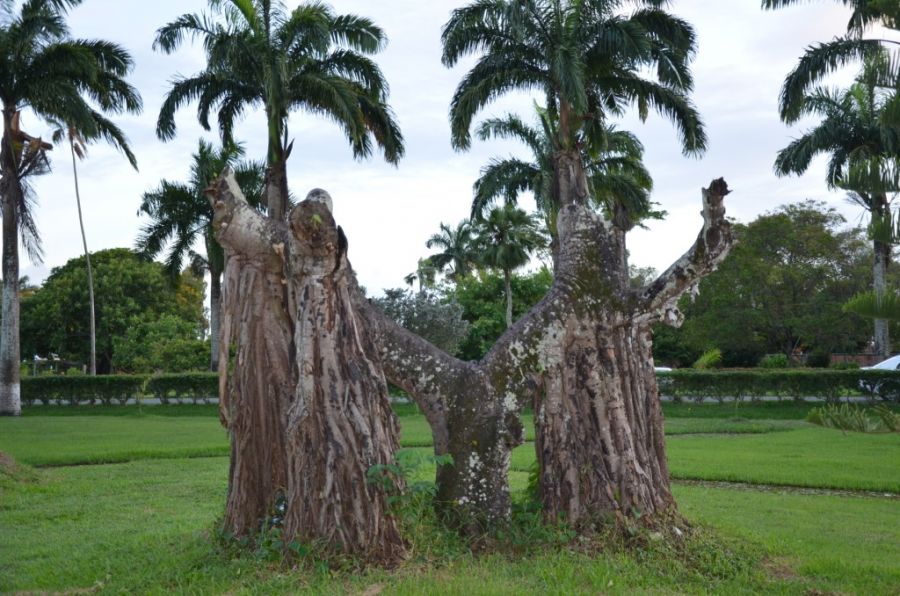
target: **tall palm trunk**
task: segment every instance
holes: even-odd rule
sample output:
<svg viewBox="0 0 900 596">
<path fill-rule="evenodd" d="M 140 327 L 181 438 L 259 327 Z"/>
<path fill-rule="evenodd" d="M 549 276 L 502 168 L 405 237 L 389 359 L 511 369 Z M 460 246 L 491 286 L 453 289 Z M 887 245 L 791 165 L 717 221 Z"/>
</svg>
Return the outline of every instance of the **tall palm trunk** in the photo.
<svg viewBox="0 0 900 596">
<path fill-rule="evenodd" d="M 874 245 L 873 288 L 877 297 L 880 301 L 884 296 L 886 291 L 886 273 L 890 258 L 890 244 L 875 240 Z M 875 319 L 874 326 L 875 353 L 882 358 L 886 358 L 890 355 L 891 349 L 888 321 L 884 319 Z"/>
<path fill-rule="evenodd" d="M 877 238 L 873 242 L 874 255 L 873 272 L 873 288 L 879 301 L 884 297 L 886 290 L 886 274 L 891 256 L 891 243 Z M 874 346 L 876 355 L 882 358 L 887 358 L 890 354 L 891 350 L 888 321 L 884 319 L 875 319 L 874 324 Z M 889 209 L 887 198 L 885 194 L 877 194 L 875 198 L 873 213 L 873 218 L 883 218 Z"/>
<path fill-rule="evenodd" d="M 80 192 L 78 179 L 76 154 L 74 146 L 74 141 L 70 133 L 69 137 L 72 160 L 76 199 L 80 229 L 83 243 L 84 254 L 86 261 L 89 296 L 90 318 L 90 375 L 96 375 L 96 330 L 95 307 L 94 287 L 91 262 L 87 244 L 80 199 Z"/>
<path fill-rule="evenodd" d="M 504 270 L 504 286 L 506 302 L 506 308 L 505 312 L 506 326 L 507 329 L 511 327 L 513 323 L 512 302 L 511 277 L 511 271 L 507 269 L 508 270 Z"/>
<path fill-rule="evenodd" d="M 210 285 L 210 336 L 211 354 L 210 371 L 218 371 L 218 366 L 221 322 L 222 284 L 222 272 L 210 262 L 209 270 L 211 278 Z"/>
<path fill-rule="evenodd" d="M 19 303 L 19 259 L 18 250 L 19 212 L 23 189 L 18 178 L 12 138 L 12 120 L 15 113 L 13 109 L 3 108 L 3 135 L 0 150 L 0 172 L 3 176 L 0 185 L 0 209 L 2 216 L 2 298 L 0 328 L 0 415 L 18 416 L 21 412 L 20 379 L 20 351 L 19 334 L 20 330 Z"/>
</svg>

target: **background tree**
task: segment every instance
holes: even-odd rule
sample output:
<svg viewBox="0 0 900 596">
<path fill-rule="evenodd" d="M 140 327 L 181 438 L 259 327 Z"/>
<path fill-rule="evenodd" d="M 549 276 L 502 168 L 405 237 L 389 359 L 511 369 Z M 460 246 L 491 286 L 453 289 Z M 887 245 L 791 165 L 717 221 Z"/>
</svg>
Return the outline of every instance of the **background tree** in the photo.
<svg viewBox="0 0 900 596">
<path fill-rule="evenodd" d="M 116 361 L 116 338 L 125 338 L 129 330 L 137 324 L 154 322 L 164 315 L 171 315 L 189 325 L 195 339 L 199 339 L 207 324 L 203 316 L 204 289 L 202 281 L 187 275 L 174 285 L 161 264 L 143 259 L 129 249 L 118 248 L 94 252 L 92 256 L 96 286 L 97 308 L 97 342 L 98 372 L 105 374 L 111 372 Z M 86 363 L 89 356 L 88 342 L 89 326 L 83 314 L 87 309 L 89 300 L 84 257 L 78 257 L 52 270 L 40 289 L 23 302 L 23 347 L 28 355 L 55 353 L 68 360 Z"/>
<path fill-rule="evenodd" d="M 19 277 L 18 241 L 21 236 L 30 256 L 38 257 L 37 230 L 29 214 L 28 193 L 23 181 L 34 172 L 36 149 L 49 149 L 42 144 L 23 134 L 19 125 L 20 112 L 26 108 L 39 119 L 65 122 L 87 138 L 103 137 L 119 147 L 124 147 L 124 137 L 102 114 L 126 111 L 138 112 L 141 107 L 139 95 L 124 79 L 132 67 L 131 56 L 118 45 L 103 40 L 71 40 L 65 18 L 67 9 L 80 4 L 80 0 L 27 0 L 20 5 L 10 2 L 0 3 L 0 100 L 2 104 L 3 134 L 0 150 L 0 195 L 3 225 L 3 272 L 2 328 L 0 332 L 0 414 L 19 415 L 20 409 L 19 363 L 20 358 L 18 281 Z"/>
<path fill-rule="evenodd" d="M 426 245 L 429 249 L 436 248 L 441 250 L 427 257 L 426 261 L 441 272 L 445 272 L 448 279 L 456 284 L 469 273 L 476 259 L 473 249 L 472 225 L 469 221 L 463 220 L 454 229 L 445 223 L 440 223 L 440 231 L 434 234 L 427 240 Z"/>
<path fill-rule="evenodd" d="M 144 194 L 139 212 L 150 217 L 151 221 L 144 226 L 136 244 L 137 251 L 153 259 L 168 249 L 165 264 L 166 271 L 173 280 L 177 279 L 188 261 L 196 273 L 208 272 L 210 276 L 210 331 L 211 349 L 210 368 L 215 371 L 218 366 L 222 287 L 222 277 L 225 266 L 225 256 L 222 248 L 215 239 L 212 227 L 213 209 L 203 192 L 226 167 L 232 168 L 250 204 L 256 207 L 261 204 L 263 192 L 263 166 L 257 162 L 243 161 L 244 151 L 240 145 L 228 144 L 218 150 L 202 139 L 195 154 L 187 183 L 163 180 L 157 188 Z M 193 248 L 201 239 L 205 249 L 204 255 L 193 252 Z"/>
<path fill-rule="evenodd" d="M 506 303 L 505 318 L 507 328 L 513 325 L 513 296 L 511 286 L 511 279 L 514 271 L 528 264 L 533 254 L 547 244 L 535 217 L 512 205 L 505 205 L 491 210 L 485 218 L 476 220 L 474 245 L 481 265 L 498 270 L 502 273 L 504 281 L 504 294 Z"/>
<path fill-rule="evenodd" d="M 90 308 L 90 335 L 91 353 L 89 365 L 89 374 L 96 375 L 96 328 L 94 290 L 93 277 L 82 212 L 80 190 L 78 178 L 77 161 L 85 159 L 89 140 L 84 136 L 88 133 L 82 133 L 74 127 L 58 122 L 53 122 L 52 141 L 57 144 L 64 141 L 68 141 L 72 162 L 73 178 L 79 222 L 87 271 Z M 113 123 L 98 115 L 94 140 L 105 135 L 107 140 L 123 152 L 132 166 L 137 170 L 137 162 L 123 134 Z"/>
<path fill-rule="evenodd" d="M 505 281 L 502 275 L 489 270 L 480 270 L 447 289 L 446 297 L 458 303 L 463 309 L 462 317 L 469 323 L 468 333 L 454 355 L 465 361 L 480 361 L 506 330 L 506 303 L 504 289 Z M 546 295 L 553 283 L 553 275 L 549 269 L 544 267 L 532 273 L 514 274 L 511 279 L 511 285 L 514 321 L 524 315 Z"/>
<path fill-rule="evenodd" d="M 863 74 L 849 90 L 841 91 L 819 88 L 804 99 L 800 114 L 822 116 L 821 122 L 780 151 L 775 162 L 775 170 L 778 175 L 804 174 L 815 155 L 824 154 L 830 156 L 826 180 L 830 188 L 841 187 L 851 191 L 851 197 L 868 212 L 874 229 L 889 215 L 891 198 L 898 188 L 897 169 L 890 165 L 900 150 L 900 129 L 886 124 L 883 118 L 885 108 L 892 95 L 879 90 L 875 83 L 877 76 L 877 66 L 870 63 Z M 891 260 L 892 242 L 876 232 L 873 236 L 873 285 L 876 295 L 884 296 L 887 270 Z M 891 351 L 888 323 L 885 319 L 875 319 L 875 349 L 877 354 L 886 357 Z"/>
<path fill-rule="evenodd" d="M 462 341 L 468 336 L 470 325 L 463 317 L 463 307 L 452 298 L 441 298 L 438 293 L 426 291 L 413 292 L 399 288 L 385 290 L 384 295 L 374 301 L 386 314 L 404 328 L 424 338 L 445 352 L 455 355 Z"/>
<path fill-rule="evenodd" d="M 171 139 L 175 134 L 175 113 L 182 105 L 198 100 L 198 121 L 208 130 L 210 113 L 217 110 L 219 129 L 224 143 L 231 142 L 235 122 L 247 108 L 264 107 L 268 124 L 267 185 L 266 199 L 270 217 L 282 218 L 286 212 L 288 195 L 286 165 L 292 146 L 288 132 L 289 113 L 298 110 L 326 116 L 341 127 L 357 158 L 369 157 L 375 146 L 380 147 L 388 163 L 396 163 L 404 153 L 402 135 L 386 102 L 388 88 L 379 67 L 367 57 L 382 50 L 387 40 L 383 31 L 368 19 L 352 15 L 336 15 L 328 5 L 317 2 L 305 3 L 288 12 L 281 3 L 264 0 L 216 0 L 210 2 L 212 14 L 185 14 L 158 30 L 154 47 L 168 53 L 174 52 L 187 37 L 202 38 L 208 63 L 205 70 L 190 77 L 176 78 L 160 111 L 156 133 L 163 140 Z"/>
<path fill-rule="evenodd" d="M 683 299 L 685 322 L 679 334 L 685 347 L 679 348 L 671 344 L 661 347 L 675 357 L 679 349 L 694 354 L 714 347 L 722 350 L 724 366 L 755 366 L 765 354 L 780 353 L 790 357 L 797 351 L 808 353 L 856 352 L 867 344 L 868 337 L 859 318 L 842 313 L 842 304 L 867 285 L 867 258 L 864 233 L 858 228 L 848 228 L 842 215 L 820 203 L 810 201 L 797 205 L 789 205 L 762 216 L 745 226 L 737 226 L 735 232 L 739 242 L 718 270 L 702 281 L 695 300 Z"/>
</svg>

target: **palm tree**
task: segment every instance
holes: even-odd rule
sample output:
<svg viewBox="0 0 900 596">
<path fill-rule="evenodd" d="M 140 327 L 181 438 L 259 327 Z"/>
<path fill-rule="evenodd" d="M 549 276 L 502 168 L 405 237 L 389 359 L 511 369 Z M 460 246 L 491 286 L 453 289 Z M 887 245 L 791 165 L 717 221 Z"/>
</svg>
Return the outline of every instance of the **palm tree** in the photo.
<svg viewBox="0 0 900 596">
<path fill-rule="evenodd" d="M 870 213 L 873 231 L 890 216 L 890 194 L 897 191 L 897 182 L 889 179 L 896 176 L 896 157 L 900 144 L 900 129 L 885 125 L 882 116 L 887 104 L 892 100 L 892 95 L 878 89 L 875 83 L 878 65 L 866 69 L 851 88 L 843 91 L 818 88 L 806 97 L 798 114 L 803 115 L 820 115 L 822 119 L 819 124 L 805 133 L 779 152 L 775 164 L 777 175 L 804 174 L 815 156 L 825 154 L 830 156 L 827 172 L 826 181 L 830 188 L 843 188 L 851 191 L 851 199 Z M 892 241 L 881 234 L 873 233 L 874 259 L 873 272 L 875 293 L 879 298 L 884 296 L 886 271 L 891 257 Z M 890 346 L 887 320 L 875 319 L 875 351 L 882 356 L 890 353 Z"/>
<path fill-rule="evenodd" d="M 171 279 L 177 279 L 187 261 L 194 272 L 201 275 L 205 272 L 210 273 L 210 304 L 211 370 L 217 370 L 219 331 L 221 316 L 222 276 L 226 262 L 223 250 L 216 240 L 212 226 L 214 212 L 204 191 L 226 167 L 231 167 L 249 202 L 256 207 L 260 205 L 263 192 L 263 165 L 255 162 L 239 161 L 245 153 L 240 145 L 228 144 L 217 151 L 210 143 L 201 140 L 197 151 L 194 155 L 189 180 L 185 183 L 163 180 L 157 188 L 144 194 L 139 212 L 150 217 L 151 221 L 144 227 L 136 243 L 139 252 L 152 258 L 159 256 L 168 245 L 165 268 Z M 197 254 L 191 249 L 201 238 L 205 247 L 205 255 Z"/>
<path fill-rule="evenodd" d="M 686 95 L 694 85 L 688 65 L 695 51 L 695 35 L 691 25 L 661 9 L 659 0 L 480 0 L 453 12 L 443 31 L 443 63 L 450 67 L 469 54 L 481 54 L 478 60 L 458 86 L 451 104 L 451 138 L 456 148 L 467 149 L 471 142 L 470 128 L 475 115 L 496 98 L 514 90 L 540 90 L 545 94 L 548 114 L 557 125 L 554 144 L 552 196 L 561 203 L 587 200 L 582 159 L 582 139 L 599 137 L 594 131 L 604 126 L 606 116 L 622 114 L 628 106 L 635 105 L 643 119 L 652 108 L 676 122 L 685 154 L 701 153 L 707 142 L 698 114 Z M 624 7 L 635 8 L 629 15 L 621 14 Z"/>
<path fill-rule="evenodd" d="M 247 108 L 264 107 L 268 125 L 267 184 L 266 198 L 270 217 L 283 217 L 287 203 L 286 163 L 292 148 L 288 133 L 288 118 L 291 111 L 300 110 L 328 117 L 342 128 L 357 159 L 370 156 L 374 145 L 380 146 L 387 162 L 397 163 L 404 151 L 402 137 L 391 110 L 386 106 L 387 86 L 379 67 L 367 57 L 381 50 L 387 42 L 383 31 L 368 19 L 352 15 L 336 15 L 329 6 L 316 2 L 305 3 L 287 13 L 280 3 L 267 0 L 210 0 L 213 14 L 185 14 L 158 30 L 154 47 L 168 53 L 174 52 L 187 37 L 202 38 L 207 58 L 206 69 L 190 77 L 176 79 L 160 111 L 156 133 L 163 140 L 171 139 L 176 133 L 174 116 L 179 107 L 197 100 L 199 122 L 208 130 L 210 111 L 218 110 L 218 123 L 223 142 L 231 142 L 234 123 Z"/>
<path fill-rule="evenodd" d="M 889 47 L 898 48 L 900 43 L 893 40 L 863 37 L 876 23 L 895 30 L 900 26 L 900 6 L 893 0 L 837 0 L 852 10 L 845 35 L 829 42 L 817 44 L 808 48 L 798 64 L 785 80 L 780 95 L 780 112 L 783 122 L 792 123 L 803 117 L 805 100 L 814 84 L 830 73 L 850 63 L 870 60 L 879 56 Z M 882 78 L 885 86 L 897 89 L 900 84 L 900 54 L 895 54 L 893 62 L 886 62 Z M 762 6 L 766 9 L 777 9 L 801 3 L 806 0 L 762 0 Z M 895 122 L 900 122 L 900 101 L 894 100 L 887 112 Z"/>
<path fill-rule="evenodd" d="M 440 232 L 433 234 L 426 242 L 427 248 L 439 248 L 440 252 L 430 255 L 426 260 L 439 271 L 445 271 L 449 266 L 448 279 L 455 282 L 468 275 L 475 258 L 473 251 L 472 225 L 469 221 L 463 220 L 454 229 L 445 223 L 440 223 Z"/>
<path fill-rule="evenodd" d="M 51 122 L 54 128 L 51 139 L 57 144 L 64 140 L 68 140 L 71 156 L 77 209 L 80 229 L 82 237 L 84 254 L 86 262 L 89 297 L 90 319 L 90 342 L 91 346 L 89 371 L 91 375 L 96 375 L 96 329 L 94 288 L 91 262 L 87 244 L 82 211 L 77 166 L 77 161 L 86 159 L 88 139 L 85 138 L 85 134 L 74 127 L 57 122 Z M 125 145 L 120 145 L 131 166 L 137 169 L 137 160 L 126 143 Z"/>
<path fill-rule="evenodd" d="M 80 0 L 26 0 L 16 12 L 16 3 L 0 2 L 0 100 L 2 104 L 3 136 L 0 148 L 0 197 L 3 223 L 3 309 L 0 327 L 0 414 L 18 415 L 20 411 L 19 360 L 19 265 L 18 242 L 20 235 L 30 257 L 39 258 L 39 238 L 30 211 L 27 177 L 38 173 L 47 163 L 44 153 L 52 146 L 22 132 L 20 127 L 21 111 L 26 108 L 39 119 L 66 122 L 86 138 L 102 137 L 127 153 L 127 142 L 121 131 L 103 113 L 138 112 L 142 106 L 139 95 L 124 79 L 133 66 L 130 55 L 118 45 L 103 40 L 71 40 L 65 18 L 67 10 L 80 4 Z"/>
<path fill-rule="evenodd" d="M 556 214 L 560 207 L 553 195 L 553 156 L 556 152 L 557 124 L 552 121 L 547 110 L 537 107 L 539 127 L 529 126 L 516 116 L 509 114 L 503 118 L 488 119 L 480 124 L 476 134 L 482 141 L 490 138 L 515 139 L 524 143 L 532 153 L 533 161 L 528 162 L 513 157 L 493 160 L 482 170 L 480 178 L 475 182 L 472 216 L 478 217 L 499 198 L 507 204 L 516 204 L 519 196 L 524 190 L 532 193 L 552 238 L 556 238 Z M 652 208 L 650 197 L 652 178 L 642 162 L 643 146 L 631 132 L 617 130 L 613 125 L 604 124 L 593 129 L 594 137 L 579 140 L 590 186 L 589 201 L 597 208 L 602 209 L 615 224 L 627 231 L 642 219 L 659 216 Z"/>
<path fill-rule="evenodd" d="M 492 208 L 486 217 L 475 221 L 475 236 L 474 244 L 481 264 L 487 267 L 497 269 L 503 273 L 506 304 L 506 328 L 512 327 L 512 298 L 511 279 L 513 271 L 527 264 L 530 260 L 532 254 L 547 244 L 541 232 L 536 218 L 513 205 Z"/>
<path fill-rule="evenodd" d="M 420 293 L 425 291 L 426 289 L 434 287 L 438 270 L 431 262 L 429 258 L 422 258 L 417 261 L 417 267 L 415 271 L 410 273 L 404 277 L 404 281 L 411 289 L 417 282 Z"/>
</svg>

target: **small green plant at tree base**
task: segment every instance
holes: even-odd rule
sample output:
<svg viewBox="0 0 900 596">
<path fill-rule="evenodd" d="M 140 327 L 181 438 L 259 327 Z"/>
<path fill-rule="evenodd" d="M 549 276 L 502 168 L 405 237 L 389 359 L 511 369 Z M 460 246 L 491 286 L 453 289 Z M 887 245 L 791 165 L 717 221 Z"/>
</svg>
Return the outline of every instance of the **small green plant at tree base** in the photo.
<svg viewBox="0 0 900 596">
<path fill-rule="evenodd" d="M 705 352 L 694 362 L 693 367 L 694 369 L 703 370 L 707 370 L 721 366 L 722 360 L 722 351 L 716 347 Z"/>
<path fill-rule="evenodd" d="M 888 432 L 900 432 L 900 416 L 882 404 L 869 410 L 846 404 L 828 404 L 822 407 L 810 410 L 806 418 L 808 422 L 821 426 L 846 431 L 869 433 Z M 869 417 L 869 412 L 874 414 L 875 418 Z"/>
<path fill-rule="evenodd" d="M 761 359 L 758 365 L 760 368 L 769 369 L 781 369 L 790 367 L 790 362 L 786 354 L 778 353 L 776 354 L 768 354 Z"/>
</svg>

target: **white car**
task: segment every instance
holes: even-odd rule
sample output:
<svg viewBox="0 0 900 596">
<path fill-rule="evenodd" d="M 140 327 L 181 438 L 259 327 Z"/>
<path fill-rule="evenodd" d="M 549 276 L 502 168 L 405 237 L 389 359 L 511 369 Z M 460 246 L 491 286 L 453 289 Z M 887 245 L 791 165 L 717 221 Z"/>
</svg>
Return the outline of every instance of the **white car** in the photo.
<svg viewBox="0 0 900 596">
<path fill-rule="evenodd" d="M 866 367 L 861 368 L 865 370 L 871 369 L 882 370 L 900 370 L 900 355 L 895 355 L 883 361 L 872 366 Z"/>
<path fill-rule="evenodd" d="M 860 388 L 864 393 L 877 396 L 886 400 L 896 399 L 897 389 L 896 381 L 885 380 L 877 381 L 872 381 L 860 380 L 859 383 Z M 869 367 L 862 367 L 861 370 L 872 370 L 895 371 L 900 370 L 900 355 L 896 355 Z"/>
</svg>

